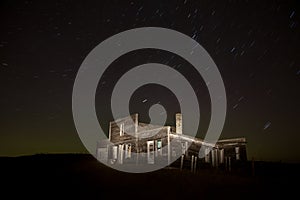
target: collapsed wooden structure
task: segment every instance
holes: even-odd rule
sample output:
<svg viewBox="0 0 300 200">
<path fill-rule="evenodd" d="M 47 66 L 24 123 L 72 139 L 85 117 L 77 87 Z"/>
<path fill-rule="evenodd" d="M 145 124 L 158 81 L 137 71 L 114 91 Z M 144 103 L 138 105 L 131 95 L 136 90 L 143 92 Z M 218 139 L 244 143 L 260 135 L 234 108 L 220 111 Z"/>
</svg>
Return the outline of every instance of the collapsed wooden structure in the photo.
<svg viewBox="0 0 300 200">
<path fill-rule="evenodd" d="M 129 165 L 144 164 L 151 165 L 159 163 L 165 163 L 169 166 L 174 166 L 182 168 L 188 168 L 194 171 L 201 166 L 218 167 L 230 170 L 236 163 L 247 161 L 246 144 L 246 138 L 236 138 L 219 140 L 214 144 L 202 140 L 202 139 L 183 134 L 182 123 L 182 116 L 179 112 L 175 117 L 176 121 L 176 126 L 159 126 L 143 123 L 138 121 L 138 114 L 134 114 L 130 116 L 110 122 L 109 129 L 109 139 L 98 141 L 97 144 L 96 155 L 99 160 L 110 165 Z"/>
</svg>

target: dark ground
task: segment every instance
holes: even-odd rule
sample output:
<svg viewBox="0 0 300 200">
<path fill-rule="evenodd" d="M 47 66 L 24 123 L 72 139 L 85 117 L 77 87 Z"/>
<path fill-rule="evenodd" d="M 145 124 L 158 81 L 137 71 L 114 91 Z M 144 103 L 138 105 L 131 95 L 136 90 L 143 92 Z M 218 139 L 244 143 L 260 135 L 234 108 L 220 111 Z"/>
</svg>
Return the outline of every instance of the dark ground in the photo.
<svg viewBox="0 0 300 200">
<path fill-rule="evenodd" d="M 164 169 L 150 173 L 138 174 L 130 174 L 117 171 L 102 165 L 90 155 L 78 154 L 46 155 L 42 154 L 40 155 L 16 157 L 0 157 L 1 195 L 10 195 L 4 199 L 12 199 L 13 197 L 30 198 L 36 198 L 40 199 L 49 198 L 55 199 L 76 197 L 82 199 L 92 198 L 97 199 L 113 199 L 117 197 L 136 199 L 160 199 L 164 198 L 181 199 L 201 199 L 208 198 L 236 199 L 287 198 L 297 193 L 299 176 L 299 164 L 292 164 L 260 162 L 255 162 L 255 176 L 251 175 L 251 165 L 250 161 L 242 171 L 225 172 L 220 170 L 201 169 L 195 175 L 188 171 L 181 171 L 177 169 Z"/>
</svg>

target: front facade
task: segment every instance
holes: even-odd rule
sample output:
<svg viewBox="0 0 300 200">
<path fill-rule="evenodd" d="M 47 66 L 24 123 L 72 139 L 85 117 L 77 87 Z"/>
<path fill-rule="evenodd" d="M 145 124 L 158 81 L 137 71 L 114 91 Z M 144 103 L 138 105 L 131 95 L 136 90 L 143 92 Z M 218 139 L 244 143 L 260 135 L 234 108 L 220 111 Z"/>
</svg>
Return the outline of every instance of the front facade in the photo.
<svg viewBox="0 0 300 200">
<path fill-rule="evenodd" d="M 230 170 L 232 166 L 237 163 L 243 162 L 247 160 L 246 151 L 246 138 L 239 138 L 220 140 L 214 145 L 206 142 L 198 138 L 195 138 L 184 134 L 182 127 L 182 116 L 179 112 L 175 117 L 176 123 L 176 127 L 168 126 L 157 126 L 155 125 L 142 123 L 138 121 L 138 114 L 134 114 L 130 116 L 110 122 L 109 131 L 109 139 L 107 140 L 98 141 L 96 153 L 98 159 L 110 165 L 138 164 L 141 163 L 149 165 L 159 163 L 157 162 L 167 163 L 167 165 L 183 168 L 188 168 L 194 171 L 201 166 L 218 167 Z"/>
</svg>

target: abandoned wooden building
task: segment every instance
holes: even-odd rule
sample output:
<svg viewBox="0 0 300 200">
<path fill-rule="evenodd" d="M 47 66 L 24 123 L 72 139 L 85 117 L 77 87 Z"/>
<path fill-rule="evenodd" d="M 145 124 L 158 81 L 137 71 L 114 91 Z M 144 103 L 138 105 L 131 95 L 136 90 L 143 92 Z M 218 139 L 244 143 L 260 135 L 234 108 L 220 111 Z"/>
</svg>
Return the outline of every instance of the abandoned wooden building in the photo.
<svg viewBox="0 0 300 200">
<path fill-rule="evenodd" d="M 246 146 L 246 138 L 238 138 L 218 140 L 216 144 L 213 144 L 206 142 L 199 138 L 192 137 L 183 133 L 182 120 L 182 114 L 177 113 L 175 117 L 176 120 L 175 127 L 171 126 L 160 126 L 138 122 L 138 114 L 134 114 L 130 116 L 110 122 L 109 129 L 109 139 L 98 141 L 96 152 L 97 159 L 110 165 L 118 165 L 142 163 L 149 165 L 164 161 L 170 166 L 190 169 L 194 171 L 202 166 L 216 167 L 230 170 L 235 164 L 247 161 Z M 200 148 L 205 150 L 204 156 L 199 156 Z"/>
</svg>

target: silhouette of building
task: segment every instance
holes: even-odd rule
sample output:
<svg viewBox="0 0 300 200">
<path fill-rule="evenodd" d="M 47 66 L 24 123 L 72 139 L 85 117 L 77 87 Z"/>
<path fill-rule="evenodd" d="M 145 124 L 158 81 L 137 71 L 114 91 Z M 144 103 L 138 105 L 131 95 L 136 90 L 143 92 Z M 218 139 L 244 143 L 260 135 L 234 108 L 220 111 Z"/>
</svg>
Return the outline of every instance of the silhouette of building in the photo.
<svg viewBox="0 0 300 200">
<path fill-rule="evenodd" d="M 230 170 L 233 165 L 247 161 L 246 146 L 246 138 L 238 138 L 218 140 L 215 145 L 211 143 L 203 141 L 202 139 L 192 137 L 183 133 L 182 118 L 182 114 L 177 113 L 175 117 L 176 121 L 176 127 L 168 126 L 160 126 L 138 122 L 138 114 L 134 114 L 130 116 L 110 122 L 109 129 L 109 139 L 98 141 L 96 153 L 97 159 L 102 161 L 111 165 L 122 164 L 132 164 L 140 163 L 153 164 L 159 162 L 165 162 L 170 165 L 176 166 L 182 168 L 188 168 L 194 171 L 201 166 L 218 167 Z M 203 156 L 199 156 L 200 149 L 204 149 Z M 177 158 L 175 163 L 173 158 Z"/>
</svg>

